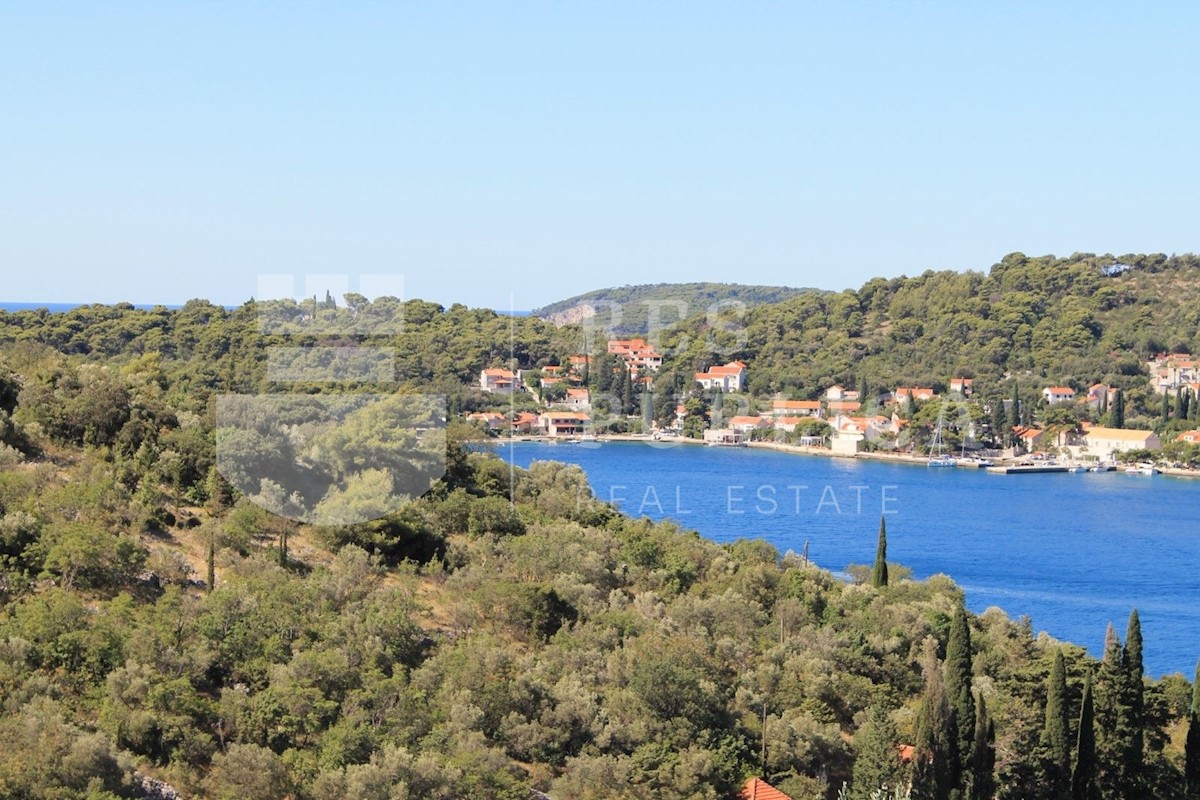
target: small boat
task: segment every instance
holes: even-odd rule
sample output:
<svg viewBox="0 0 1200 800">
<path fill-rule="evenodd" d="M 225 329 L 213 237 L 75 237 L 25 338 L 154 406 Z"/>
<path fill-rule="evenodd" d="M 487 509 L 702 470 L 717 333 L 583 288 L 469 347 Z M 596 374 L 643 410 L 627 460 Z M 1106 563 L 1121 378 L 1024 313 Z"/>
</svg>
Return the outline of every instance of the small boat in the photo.
<svg viewBox="0 0 1200 800">
<path fill-rule="evenodd" d="M 957 465 L 957 459 L 944 453 L 944 444 L 942 438 L 942 429 L 944 418 L 944 407 L 934 430 L 933 439 L 930 446 L 930 457 L 926 465 L 931 468 L 954 467 Z"/>
<path fill-rule="evenodd" d="M 1084 473 L 1089 470 L 1085 467 L 1080 465 L 1071 466 L 1067 472 L 1076 474 L 1080 473 Z"/>
</svg>

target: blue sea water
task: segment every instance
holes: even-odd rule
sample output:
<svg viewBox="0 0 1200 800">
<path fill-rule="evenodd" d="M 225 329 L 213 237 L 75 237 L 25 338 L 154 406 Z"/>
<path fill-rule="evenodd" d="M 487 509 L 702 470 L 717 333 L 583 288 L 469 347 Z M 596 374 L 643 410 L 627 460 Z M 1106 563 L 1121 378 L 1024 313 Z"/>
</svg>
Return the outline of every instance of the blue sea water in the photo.
<svg viewBox="0 0 1200 800">
<path fill-rule="evenodd" d="M 1028 614 L 1035 629 L 1101 653 L 1107 623 L 1112 622 L 1123 637 L 1129 611 L 1136 607 L 1142 622 L 1147 672 L 1155 676 L 1181 671 L 1190 677 L 1200 652 L 1200 480 L 1117 473 L 994 475 L 982 470 L 930 469 L 920 465 L 803 456 L 756 449 L 632 443 L 576 444 L 519 443 L 500 447 L 501 454 L 523 468 L 535 460 L 556 460 L 581 465 L 598 497 L 616 502 L 628 514 L 672 519 L 718 543 L 745 537 L 765 538 L 781 551 L 802 551 L 807 541 L 812 561 L 834 571 L 873 561 L 880 514 L 887 514 L 889 560 L 909 566 L 919 578 L 944 572 L 965 590 L 968 605 L 975 613 L 997 605 L 1014 618 Z"/>
</svg>

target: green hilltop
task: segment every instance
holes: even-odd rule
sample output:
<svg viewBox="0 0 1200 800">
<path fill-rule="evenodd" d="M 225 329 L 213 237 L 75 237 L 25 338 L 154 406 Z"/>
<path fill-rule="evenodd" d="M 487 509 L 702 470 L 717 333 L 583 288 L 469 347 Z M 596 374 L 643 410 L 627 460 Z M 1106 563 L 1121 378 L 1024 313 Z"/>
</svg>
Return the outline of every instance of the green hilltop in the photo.
<svg viewBox="0 0 1200 800">
<path fill-rule="evenodd" d="M 705 282 L 632 285 L 595 290 L 533 310 L 532 315 L 561 324 L 577 323 L 594 315 L 597 323 L 617 335 L 646 334 L 654 323 L 669 325 L 696 314 L 703 314 L 718 304 L 740 303 L 747 307 L 779 302 L 802 295 L 821 292 L 817 289 Z M 657 320 L 652 318 L 654 308 L 659 308 Z"/>
</svg>

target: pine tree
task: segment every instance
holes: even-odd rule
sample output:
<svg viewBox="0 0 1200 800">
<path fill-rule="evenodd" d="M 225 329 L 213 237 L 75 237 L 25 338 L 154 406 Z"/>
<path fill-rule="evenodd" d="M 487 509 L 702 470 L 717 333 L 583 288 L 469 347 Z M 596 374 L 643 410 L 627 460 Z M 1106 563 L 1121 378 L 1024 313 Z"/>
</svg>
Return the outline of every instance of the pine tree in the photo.
<svg viewBox="0 0 1200 800">
<path fill-rule="evenodd" d="M 855 736 L 856 757 L 854 764 L 851 800 L 868 800 L 881 790 L 890 793 L 903 781 L 903 769 L 900 763 L 896 746 L 899 736 L 885 708 L 877 705 L 870 709 L 868 719 Z"/>
<path fill-rule="evenodd" d="M 885 517 L 881 515 L 876 556 L 873 569 L 871 582 L 873 587 L 879 589 L 888 586 L 886 527 Z"/>
<path fill-rule="evenodd" d="M 1071 774 L 1067 688 L 1064 659 L 1061 650 L 1057 650 L 1048 680 L 1045 724 L 1042 734 L 1042 744 L 1046 749 L 1050 766 L 1049 771 L 1049 796 L 1056 800 L 1069 796 Z"/>
<path fill-rule="evenodd" d="M 1090 673 L 1085 680 L 1076 744 L 1076 753 L 1071 782 L 1071 800 L 1097 800 L 1099 796 L 1096 787 L 1096 750 L 1092 685 Z"/>
<path fill-rule="evenodd" d="M 1188 728 L 1185 745 L 1185 761 L 1184 772 L 1186 784 L 1187 800 L 1200 800 L 1200 664 L 1198 662 L 1194 681 L 1192 700 L 1188 718 Z"/>
<path fill-rule="evenodd" d="M 924 690 L 917 722 L 912 769 L 912 800 L 948 800 L 956 784 L 958 773 L 956 754 L 957 733 L 949 705 L 942 670 L 937 657 L 937 641 L 929 636 L 925 641 L 923 656 Z"/>
<path fill-rule="evenodd" d="M 959 604 L 952 621 L 945 663 L 945 687 L 956 732 L 955 749 L 956 763 L 964 769 L 971 764 L 976 722 L 976 715 L 972 683 L 972 650 L 969 625 L 964 607 Z"/>
<path fill-rule="evenodd" d="M 994 725 L 989 716 L 984 698 L 981 693 L 976 699 L 976 720 L 970 772 L 970 800 L 992 800 L 995 792 L 995 734 Z"/>
</svg>

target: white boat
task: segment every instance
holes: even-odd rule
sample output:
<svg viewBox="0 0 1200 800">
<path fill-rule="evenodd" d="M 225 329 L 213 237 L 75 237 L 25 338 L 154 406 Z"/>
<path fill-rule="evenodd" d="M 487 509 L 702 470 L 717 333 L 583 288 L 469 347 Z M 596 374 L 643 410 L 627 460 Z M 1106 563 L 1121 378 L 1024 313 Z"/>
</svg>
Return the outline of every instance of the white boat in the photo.
<svg viewBox="0 0 1200 800">
<path fill-rule="evenodd" d="M 1069 473 L 1073 473 L 1077 474 L 1080 473 L 1084 473 L 1088 471 L 1086 467 L 1079 465 L 1074 465 L 1076 466 L 1071 466 L 1068 470 Z"/>
<path fill-rule="evenodd" d="M 943 408 L 934 431 L 933 439 L 930 445 L 930 457 L 927 463 L 927 467 L 955 467 L 957 464 L 957 459 L 944 453 L 944 443 L 942 439 L 942 428 L 944 417 L 944 408 Z"/>
</svg>

